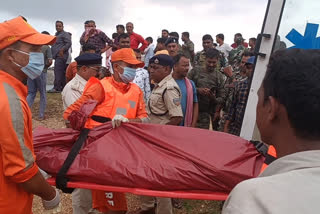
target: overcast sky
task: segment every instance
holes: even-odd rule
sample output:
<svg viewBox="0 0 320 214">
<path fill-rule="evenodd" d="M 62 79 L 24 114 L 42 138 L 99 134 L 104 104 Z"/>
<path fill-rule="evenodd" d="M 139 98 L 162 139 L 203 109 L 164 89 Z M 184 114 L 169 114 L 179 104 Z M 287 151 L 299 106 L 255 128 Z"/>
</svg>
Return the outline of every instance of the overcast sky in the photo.
<svg viewBox="0 0 320 214">
<path fill-rule="evenodd" d="M 215 40 L 215 35 L 219 33 L 225 33 L 225 43 L 232 44 L 234 33 L 241 32 L 247 42 L 250 37 L 256 37 L 261 30 L 262 25 L 266 9 L 267 0 L 175 0 L 111 0 L 91 0 L 87 1 L 77 0 L 56 0 L 52 1 L 40 0 L 21 0 L 19 1 L 5 1 L 1 3 L 0 12 L 0 21 L 8 20 L 19 15 L 25 16 L 30 24 L 40 32 L 44 30 L 49 31 L 51 34 L 55 34 L 55 21 L 60 20 L 64 22 L 65 27 L 65 31 L 71 32 L 73 36 L 73 58 L 77 56 L 79 52 L 79 39 L 84 29 L 83 24 L 85 20 L 92 19 L 96 21 L 97 28 L 103 30 L 110 38 L 115 29 L 116 24 L 124 24 L 129 21 L 134 23 L 134 31 L 145 38 L 151 36 L 155 40 L 161 35 L 161 29 L 167 29 L 170 31 L 176 31 L 180 34 L 184 31 L 188 31 L 197 51 L 202 50 L 201 39 L 204 34 L 211 34 Z"/>
</svg>

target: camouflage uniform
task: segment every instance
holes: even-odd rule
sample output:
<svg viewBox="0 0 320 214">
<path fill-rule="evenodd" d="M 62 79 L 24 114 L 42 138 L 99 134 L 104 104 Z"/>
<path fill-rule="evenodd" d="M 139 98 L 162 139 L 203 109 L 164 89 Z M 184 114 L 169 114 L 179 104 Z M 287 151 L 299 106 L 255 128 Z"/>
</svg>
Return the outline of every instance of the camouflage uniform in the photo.
<svg viewBox="0 0 320 214">
<path fill-rule="evenodd" d="M 225 86 L 224 85 L 226 95 L 224 100 L 223 103 L 222 109 L 223 111 L 223 115 L 220 121 L 218 131 L 224 131 L 225 119 L 228 114 L 228 110 L 230 107 L 232 102 L 234 91 L 234 87 L 235 83 L 233 81 L 234 77 L 230 78 L 229 76 L 226 81 Z"/>
<path fill-rule="evenodd" d="M 178 45 L 178 54 L 183 54 L 182 46 L 179 44 Z"/>
<path fill-rule="evenodd" d="M 225 80 L 224 76 L 220 71 L 218 67 L 212 72 L 208 72 L 205 67 L 198 66 L 191 70 L 188 74 L 188 78 L 194 81 L 196 88 L 208 88 L 214 90 L 216 95 L 216 99 L 211 99 L 206 96 L 200 95 L 198 92 L 199 112 L 199 116 L 197 124 L 197 128 L 209 129 L 210 123 L 210 115 L 214 114 L 216 110 L 217 105 L 222 105 L 223 101 L 225 98 L 225 93 L 224 84 Z"/>
<path fill-rule="evenodd" d="M 204 50 L 197 52 L 194 58 L 194 61 L 193 66 L 194 66 L 197 67 L 195 66 L 205 67 L 206 63 L 206 51 Z M 221 55 L 218 66 L 220 71 L 221 66 L 222 67 L 225 67 L 228 63 L 226 58 L 225 58 L 223 53 L 221 51 L 220 53 Z"/>
<path fill-rule="evenodd" d="M 184 55 L 188 57 L 191 61 L 193 64 L 194 52 L 194 43 L 190 40 L 186 42 L 185 42 L 183 46 L 182 44 L 182 51 Z"/>
<path fill-rule="evenodd" d="M 194 58 L 194 66 L 197 67 L 195 66 L 205 67 L 206 61 L 205 50 L 203 50 L 198 52 L 197 52 Z"/>
<path fill-rule="evenodd" d="M 240 73 L 240 69 L 238 65 L 237 67 L 233 67 L 233 75 L 232 77 L 228 77 L 225 84 L 225 90 L 226 94 L 222 109 L 223 111 L 223 115 L 220 121 L 219 127 L 218 131 L 224 131 L 225 119 L 228 114 L 228 111 L 230 108 L 232 101 L 234 93 L 236 81 L 237 82 L 244 80 L 246 77 L 241 76 Z M 239 63 L 236 64 L 239 65 Z M 235 83 L 234 81 L 235 79 Z"/>
<path fill-rule="evenodd" d="M 241 56 L 244 51 L 247 50 L 243 45 L 239 45 L 238 47 L 230 51 L 229 56 L 229 61 L 230 65 L 234 67 L 235 65 L 236 67 L 236 64 L 241 62 Z"/>
<path fill-rule="evenodd" d="M 234 83 L 232 83 L 235 78 L 236 81 L 240 81 L 247 77 L 245 77 L 240 74 L 240 70 L 241 56 L 245 50 L 247 50 L 243 45 L 239 45 L 238 47 L 232 50 L 229 54 L 229 62 L 232 67 L 233 71 L 233 75 L 232 77 L 227 79 L 226 84 L 226 98 L 224 107 L 224 111 L 227 111 L 229 108 L 230 104 L 232 100 L 234 89 Z"/>
</svg>

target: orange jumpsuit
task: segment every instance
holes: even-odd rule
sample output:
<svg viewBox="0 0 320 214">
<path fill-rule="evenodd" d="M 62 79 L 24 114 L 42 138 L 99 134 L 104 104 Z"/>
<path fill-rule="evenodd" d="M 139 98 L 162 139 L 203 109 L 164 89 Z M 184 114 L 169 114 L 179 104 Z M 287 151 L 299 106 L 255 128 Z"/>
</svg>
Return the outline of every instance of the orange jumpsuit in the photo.
<svg viewBox="0 0 320 214">
<path fill-rule="evenodd" d="M 5 72 L 0 70 L 0 112 L 1 122 L 0 134 L 1 138 L 0 143 L 0 213 L 28 214 L 32 214 L 32 207 L 33 195 L 25 191 L 19 184 L 28 181 L 38 172 L 38 168 L 35 162 L 35 157 L 33 148 L 32 127 L 32 118 L 30 110 L 26 101 L 27 91 L 27 87 L 18 80 Z"/>
<path fill-rule="evenodd" d="M 86 100 L 91 99 L 97 100 L 99 104 L 91 114 L 92 115 L 106 117 L 112 119 L 116 114 L 120 114 L 129 119 L 133 119 L 138 118 L 142 119 L 148 117 L 146 112 L 143 93 L 139 87 L 135 84 L 131 83 L 128 84 L 117 82 L 111 77 L 106 77 L 98 83 L 96 82 L 85 88 L 83 95 L 73 104 L 65 110 L 64 117 L 66 120 L 73 110 L 78 110 L 80 107 Z M 124 193 L 117 193 L 100 191 L 92 190 L 93 208 L 97 209 L 101 212 L 106 212 L 109 210 L 117 210 L 122 211 L 127 210 L 126 198 Z M 102 124 L 90 118 L 86 121 L 85 127 L 91 129 Z M 102 85 L 104 92 L 104 96 L 101 96 L 100 89 Z M 89 81 L 88 83 L 93 81 Z"/>
</svg>

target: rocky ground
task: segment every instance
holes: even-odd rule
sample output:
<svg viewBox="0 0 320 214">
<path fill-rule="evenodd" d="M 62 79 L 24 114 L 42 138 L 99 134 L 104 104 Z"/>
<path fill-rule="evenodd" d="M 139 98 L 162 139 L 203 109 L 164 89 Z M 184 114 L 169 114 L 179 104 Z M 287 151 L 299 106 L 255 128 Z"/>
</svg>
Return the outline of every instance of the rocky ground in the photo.
<svg viewBox="0 0 320 214">
<path fill-rule="evenodd" d="M 40 121 L 33 119 L 33 128 L 41 126 L 51 128 L 64 128 L 65 126 L 62 117 L 63 110 L 61 98 L 61 94 L 48 94 L 47 99 L 46 120 Z M 215 201 L 186 200 L 183 200 L 183 209 L 174 209 L 174 214 L 219 214 L 221 209 L 221 202 Z M 71 195 L 67 194 L 62 194 L 62 214 L 72 214 L 72 208 Z M 137 196 L 131 194 L 127 194 L 129 210 L 134 210 L 138 208 L 140 204 L 139 200 Z M 39 197 L 35 196 L 33 206 L 33 214 L 41 214 L 44 212 L 42 206 L 41 201 Z M 32 109 L 33 117 L 37 118 L 38 114 L 39 104 L 39 96 L 36 97 L 35 103 Z"/>
</svg>

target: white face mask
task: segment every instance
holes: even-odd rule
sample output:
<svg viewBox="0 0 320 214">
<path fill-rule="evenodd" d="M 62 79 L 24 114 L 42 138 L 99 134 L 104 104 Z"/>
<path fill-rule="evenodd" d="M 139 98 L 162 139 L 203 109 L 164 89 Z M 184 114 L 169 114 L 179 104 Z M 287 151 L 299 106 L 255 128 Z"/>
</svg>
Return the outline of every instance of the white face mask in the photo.
<svg viewBox="0 0 320 214">
<path fill-rule="evenodd" d="M 16 65 L 21 68 L 21 71 L 25 73 L 29 78 L 33 80 L 40 76 L 44 68 L 44 57 L 43 53 L 39 52 L 33 52 L 27 53 L 23 51 L 14 49 L 14 50 L 18 52 L 29 56 L 29 63 L 25 66 L 24 67 L 15 62 L 12 62 Z"/>
<path fill-rule="evenodd" d="M 128 83 L 133 81 L 136 75 L 136 69 L 128 67 L 123 67 L 119 65 L 120 67 L 124 69 L 124 72 L 121 74 L 120 72 L 119 75 L 120 77 L 124 83 L 128 84 Z"/>
</svg>

